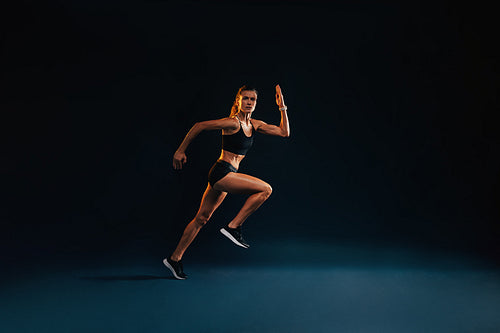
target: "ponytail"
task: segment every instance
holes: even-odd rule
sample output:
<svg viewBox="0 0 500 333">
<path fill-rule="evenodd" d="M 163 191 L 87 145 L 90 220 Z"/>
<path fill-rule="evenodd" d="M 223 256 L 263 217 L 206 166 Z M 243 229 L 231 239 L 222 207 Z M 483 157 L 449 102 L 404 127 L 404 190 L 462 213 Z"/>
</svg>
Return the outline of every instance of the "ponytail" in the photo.
<svg viewBox="0 0 500 333">
<path fill-rule="evenodd" d="M 237 99 L 235 99 L 231 108 L 231 110 L 229 118 L 231 118 L 235 116 L 238 112 L 238 110 Z"/>
</svg>

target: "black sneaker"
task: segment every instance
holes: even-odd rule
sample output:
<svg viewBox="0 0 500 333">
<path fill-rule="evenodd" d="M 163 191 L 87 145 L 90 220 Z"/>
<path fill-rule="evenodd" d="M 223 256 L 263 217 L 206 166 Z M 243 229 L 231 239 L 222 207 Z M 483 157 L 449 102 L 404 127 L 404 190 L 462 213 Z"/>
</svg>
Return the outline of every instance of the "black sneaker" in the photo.
<svg viewBox="0 0 500 333">
<path fill-rule="evenodd" d="M 224 227 L 220 229 L 220 231 L 223 235 L 230 239 L 232 242 L 241 247 L 245 248 L 249 248 L 251 246 L 250 245 L 246 243 L 242 236 L 241 230 L 241 226 L 234 229 L 227 226 Z"/>
<path fill-rule="evenodd" d="M 183 271 L 183 266 L 181 261 L 177 261 L 179 262 L 174 261 L 169 258 L 165 258 L 163 261 L 164 265 L 168 268 L 169 268 L 172 273 L 176 279 L 183 280 L 187 278 L 187 276 Z"/>
</svg>

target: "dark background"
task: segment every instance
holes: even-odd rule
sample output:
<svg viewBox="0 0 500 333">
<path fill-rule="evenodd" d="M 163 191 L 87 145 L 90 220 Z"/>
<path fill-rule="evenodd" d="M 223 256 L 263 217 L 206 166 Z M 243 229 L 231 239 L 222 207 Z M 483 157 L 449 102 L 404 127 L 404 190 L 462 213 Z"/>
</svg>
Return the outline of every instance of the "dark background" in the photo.
<svg viewBox="0 0 500 333">
<path fill-rule="evenodd" d="M 2 257 L 13 260 L 22 256 L 88 255 L 121 248 L 142 239 L 164 250 L 162 255 L 172 250 L 187 222 L 194 216 L 206 184 L 206 174 L 220 153 L 220 132 L 203 132 L 188 149 L 188 164 L 180 173 L 171 169 L 172 154 L 194 122 L 228 116 L 236 89 L 248 82 L 259 89 L 259 102 L 253 117 L 278 125 L 279 113 L 274 101 L 274 84 L 281 84 L 289 111 L 291 138 L 258 136 L 240 171 L 262 178 L 273 186 L 273 195 L 246 223 L 247 238 L 255 244 L 280 240 L 292 246 L 304 241 L 330 244 L 347 243 L 395 248 L 408 247 L 472 254 L 499 262 L 499 137 L 495 115 L 498 108 L 498 83 L 497 19 L 492 8 L 443 2 L 295 1 L 70 1 L 20 1 L 1 11 L 1 92 L 2 136 Z M 200 235 L 193 252 L 218 246 L 217 229 L 235 215 L 245 198 L 229 196 Z"/>
</svg>

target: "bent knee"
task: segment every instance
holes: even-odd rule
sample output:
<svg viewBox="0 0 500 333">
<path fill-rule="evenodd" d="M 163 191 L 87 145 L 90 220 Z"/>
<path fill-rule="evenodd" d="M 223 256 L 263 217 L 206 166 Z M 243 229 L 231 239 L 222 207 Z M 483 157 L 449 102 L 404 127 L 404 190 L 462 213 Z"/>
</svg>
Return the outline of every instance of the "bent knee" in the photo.
<svg viewBox="0 0 500 333">
<path fill-rule="evenodd" d="M 207 223 L 211 216 L 208 214 L 202 213 L 198 213 L 200 214 L 197 214 L 194 220 L 196 224 L 197 225 L 201 227 L 202 227 Z"/>
<path fill-rule="evenodd" d="M 272 185 L 270 185 L 266 183 L 266 184 L 262 192 L 266 199 L 271 195 L 273 190 L 271 186 Z"/>
</svg>

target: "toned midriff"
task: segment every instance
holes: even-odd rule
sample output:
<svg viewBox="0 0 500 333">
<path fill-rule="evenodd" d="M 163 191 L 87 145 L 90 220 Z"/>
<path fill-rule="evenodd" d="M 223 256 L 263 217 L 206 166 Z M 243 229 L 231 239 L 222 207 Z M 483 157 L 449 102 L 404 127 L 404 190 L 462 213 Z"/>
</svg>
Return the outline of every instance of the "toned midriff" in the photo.
<svg viewBox="0 0 500 333">
<path fill-rule="evenodd" d="M 219 159 L 227 162 L 237 169 L 239 169 L 239 165 L 242 160 L 244 159 L 245 155 L 241 155 L 237 154 L 224 150 L 222 150 Z"/>
</svg>

